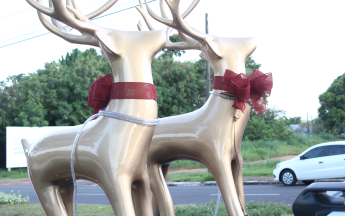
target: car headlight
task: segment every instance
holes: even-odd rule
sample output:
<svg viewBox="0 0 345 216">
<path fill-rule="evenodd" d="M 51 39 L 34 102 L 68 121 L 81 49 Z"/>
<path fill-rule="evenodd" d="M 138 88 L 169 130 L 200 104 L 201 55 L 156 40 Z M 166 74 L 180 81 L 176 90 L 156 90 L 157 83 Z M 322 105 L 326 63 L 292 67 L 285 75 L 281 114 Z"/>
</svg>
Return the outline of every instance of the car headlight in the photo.
<svg viewBox="0 0 345 216">
<path fill-rule="evenodd" d="M 278 169 L 280 165 L 281 164 L 277 164 L 275 168 L 276 169 Z"/>
</svg>

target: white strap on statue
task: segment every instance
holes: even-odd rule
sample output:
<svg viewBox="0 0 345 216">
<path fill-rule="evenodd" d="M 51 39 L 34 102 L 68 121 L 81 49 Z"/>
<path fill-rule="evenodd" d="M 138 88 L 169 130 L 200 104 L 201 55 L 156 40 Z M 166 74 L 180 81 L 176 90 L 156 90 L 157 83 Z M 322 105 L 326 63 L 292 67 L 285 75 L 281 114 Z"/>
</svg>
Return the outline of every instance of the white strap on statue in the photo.
<svg viewBox="0 0 345 216">
<path fill-rule="evenodd" d="M 147 119 L 135 117 L 123 114 L 108 111 L 100 110 L 99 113 L 93 115 L 86 120 L 83 125 L 78 132 L 75 138 L 72 149 L 71 156 L 71 172 L 73 181 L 74 189 L 73 197 L 74 201 L 74 216 L 78 215 L 77 214 L 77 188 L 75 172 L 74 167 L 74 162 L 76 147 L 81 133 L 84 127 L 91 121 L 95 118 L 101 116 L 117 119 L 146 126 L 155 126 L 159 125 L 160 120 L 158 119 Z"/>
</svg>

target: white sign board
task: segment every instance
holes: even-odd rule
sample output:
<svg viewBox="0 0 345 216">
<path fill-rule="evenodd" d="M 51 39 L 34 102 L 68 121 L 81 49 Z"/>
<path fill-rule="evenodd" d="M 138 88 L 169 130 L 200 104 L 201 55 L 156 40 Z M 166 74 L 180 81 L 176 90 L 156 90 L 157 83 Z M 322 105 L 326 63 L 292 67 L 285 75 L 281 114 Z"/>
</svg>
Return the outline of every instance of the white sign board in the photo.
<svg viewBox="0 0 345 216">
<path fill-rule="evenodd" d="M 33 143 L 43 135 L 57 130 L 63 129 L 69 127 L 61 126 L 51 126 L 47 127 L 6 127 L 6 167 L 9 168 L 23 167 L 27 167 L 27 163 L 23 148 L 21 143 L 21 139 L 25 138 L 26 139 Z"/>
</svg>

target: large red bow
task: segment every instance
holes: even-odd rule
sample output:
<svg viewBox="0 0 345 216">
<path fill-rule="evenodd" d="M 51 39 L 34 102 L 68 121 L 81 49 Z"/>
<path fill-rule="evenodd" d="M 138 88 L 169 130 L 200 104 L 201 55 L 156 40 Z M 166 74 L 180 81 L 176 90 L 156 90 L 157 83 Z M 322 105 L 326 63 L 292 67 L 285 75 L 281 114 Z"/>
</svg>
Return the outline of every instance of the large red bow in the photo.
<svg viewBox="0 0 345 216">
<path fill-rule="evenodd" d="M 243 113 L 245 109 L 245 102 L 251 99 L 253 104 L 254 112 L 257 115 L 266 112 L 266 103 L 264 97 L 270 96 L 273 85 L 273 80 L 271 72 L 265 74 L 256 69 L 248 78 L 245 74 L 237 74 L 230 70 L 226 70 L 222 81 L 225 85 L 226 90 L 228 94 L 236 94 L 235 104 L 233 104 L 233 108 L 240 109 Z"/>
<path fill-rule="evenodd" d="M 98 113 L 100 109 L 106 107 L 109 102 L 109 99 L 111 91 L 113 80 L 113 75 L 110 73 L 104 76 L 105 77 L 99 76 L 90 86 L 90 88 L 88 98 L 88 107 L 92 108 L 94 109 L 93 114 L 94 114 Z"/>
</svg>

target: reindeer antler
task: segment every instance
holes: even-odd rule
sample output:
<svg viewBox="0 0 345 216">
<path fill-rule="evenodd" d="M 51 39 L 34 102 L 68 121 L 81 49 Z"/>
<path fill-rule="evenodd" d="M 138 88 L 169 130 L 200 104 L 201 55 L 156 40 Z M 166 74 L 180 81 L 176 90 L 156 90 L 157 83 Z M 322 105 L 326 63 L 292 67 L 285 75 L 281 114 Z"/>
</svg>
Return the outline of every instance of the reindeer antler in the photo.
<svg viewBox="0 0 345 216">
<path fill-rule="evenodd" d="M 67 0 L 66 8 L 61 0 L 51 0 L 51 4 L 54 8 L 43 6 L 45 5 L 40 4 L 41 0 L 26 0 L 28 3 L 39 11 L 47 15 L 52 18 L 61 22 L 84 33 L 88 34 L 92 36 L 94 35 L 95 31 L 101 27 L 91 22 L 89 19 L 93 18 L 99 15 L 108 9 L 115 4 L 119 0 L 110 0 L 105 4 L 99 8 L 95 11 L 85 16 L 78 8 L 76 2 L 73 0 Z"/>
<path fill-rule="evenodd" d="M 82 32 L 79 32 L 83 35 L 78 35 L 70 34 L 69 32 L 72 28 L 68 26 L 64 26 L 58 21 L 52 18 L 51 17 L 52 22 L 49 22 L 48 18 L 41 12 L 38 9 L 37 13 L 40 20 L 43 25 L 47 29 L 54 34 L 60 37 L 69 42 L 79 44 L 83 44 L 90 45 L 98 47 L 99 45 L 96 39 L 92 36 L 86 34 Z M 67 0 L 67 5 L 70 6 L 73 4 L 73 7 L 76 8 L 74 1 Z M 49 6 L 52 7 L 52 0 L 49 0 Z M 42 0 L 38 0 L 39 3 Z"/>
<path fill-rule="evenodd" d="M 206 43 L 204 41 L 207 35 L 192 28 L 184 21 L 184 19 L 196 6 L 199 2 L 201 0 L 194 0 L 186 11 L 181 15 L 179 10 L 180 0 L 165 0 L 168 5 L 172 15 L 173 19 L 173 20 L 168 19 L 165 13 L 162 4 L 163 4 L 161 1 L 161 9 L 163 18 L 154 13 L 148 5 L 147 0 L 145 0 L 147 7 L 148 12 L 152 18 L 153 17 L 156 20 L 183 33 L 196 40 L 202 44 Z"/>
<path fill-rule="evenodd" d="M 166 38 L 167 44 L 166 42 L 165 48 L 170 49 L 177 50 L 192 49 L 201 50 L 201 44 L 197 41 L 192 38 L 187 36 L 180 31 L 178 31 L 178 34 L 172 34 L 180 39 L 184 42 L 176 42 L 174 43 L 170 41 L 169 34 L 172 30 L 172 28 L 168 27 L 166 31 Z M 142 3 L 142 0 L 139 0 L 140 4 L 140 7 L 136 7 L 136 9 L 140 12 L 146 23 L 150 31 L 155 30 L 151 23 L 150 22 L 147 15 Z M 183 14 L 182 17 L 184 18 L 190 14 L 190 13 L 196 6 L 200 0 L 195 0 L 187 9 Z M 168 18 L 167 17 L 164 9 L 163 0 L 160 0 L 160 7 L 161 13 L 164 18 Z M 139 30 L 141 31 L 142 29 L 141 22 L 139 21 L 137 25 Z M 147 4 L 148 11 L 149 9 L 148 4 L 146 0 L 145 1 L 146 6 Z"/>
</svg>

